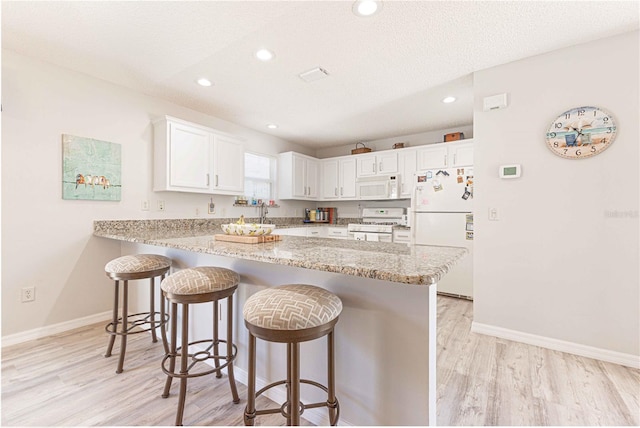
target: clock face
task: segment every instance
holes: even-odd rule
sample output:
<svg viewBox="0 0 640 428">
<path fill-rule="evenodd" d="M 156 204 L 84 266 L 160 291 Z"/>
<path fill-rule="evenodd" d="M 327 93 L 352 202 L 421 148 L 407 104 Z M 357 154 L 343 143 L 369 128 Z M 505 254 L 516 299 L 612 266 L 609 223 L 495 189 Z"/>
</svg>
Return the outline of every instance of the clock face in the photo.
<svg viewBox="0 0 640 428">
<path fill-rule="evenodd" d="M 607 112 L 599 108 L 586 106 L 571 109 L 558 116 L 549 127 L 546 136 L 546 142 L 549 149 L 559 156 L 570 159 L 577 159 L 590 157 L 599 154 L 611 145 L 615 139 L 617 128 L 613 117 Z"/>
</svg>

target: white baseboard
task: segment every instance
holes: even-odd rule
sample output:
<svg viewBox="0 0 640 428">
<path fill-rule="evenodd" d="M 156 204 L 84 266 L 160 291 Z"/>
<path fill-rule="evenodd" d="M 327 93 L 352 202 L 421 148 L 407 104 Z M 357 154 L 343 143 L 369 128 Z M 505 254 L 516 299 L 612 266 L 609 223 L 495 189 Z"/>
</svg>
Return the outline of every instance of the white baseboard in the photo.
<svg viewBox="0 0 640 428">
<path fill-rule="evenodd" d="M 103 321 L 106 322 L 112 318 L 112 311 L 110 310 L 105 312 L 52 325 L 45 326 L 23 332 L 5 336 L 2 337 L 2 346 L 9 346 L 22 343 L 29 341 L 79 328 Z"/>
<path fill-rule="evenodd" d="M 640 356 L 618 352 L 560 340 L 536 335 L 475 322 L 472 321 L 471 332 L 488 335 L 550 349 L 604 361 L 622 365 L 634 368 L 640 368 Z"/>
</svg>

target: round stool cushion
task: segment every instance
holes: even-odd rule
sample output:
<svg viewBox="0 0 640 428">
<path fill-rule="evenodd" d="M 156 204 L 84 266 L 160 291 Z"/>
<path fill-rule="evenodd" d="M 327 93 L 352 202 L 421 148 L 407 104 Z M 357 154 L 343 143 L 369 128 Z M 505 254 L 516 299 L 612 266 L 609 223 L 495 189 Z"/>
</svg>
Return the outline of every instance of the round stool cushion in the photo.
<svg viewBox="0 0 640 428">
<path fill-rule="evenodd" d="M 240 280 L 239 274 L 229 269 L 218 267 L 204 267 L 199 267 L 184 269 L 164 279 L 161 285 L 162 290 L 168 293 L 179 295 L 194 295 L 220 291 L 232 288 L 238 285 Z"/>
<path fill-rule="evenodd" d="M 105 269 L 106 272 L 114 274 L 131 273 L 138 273 L 171 267 L 171 259 L 164 256 L 151 254 L 139 254 L 137 255 L 129 255 L 120 257 L 113 260 L 106 264 Z"/>
<path fill-rule="evenodd" d="M 320 326 L 333 320 L 339 316 L 342 310 L 342 302 L 336 295 L 320 287 L 302 284 L 291 284 L 268 288 L 252 295 L 246 302 L 243 309 L 243 315 L 246 322 L 261 328 L 276 330 L 301 330 Z"/>
</svg>

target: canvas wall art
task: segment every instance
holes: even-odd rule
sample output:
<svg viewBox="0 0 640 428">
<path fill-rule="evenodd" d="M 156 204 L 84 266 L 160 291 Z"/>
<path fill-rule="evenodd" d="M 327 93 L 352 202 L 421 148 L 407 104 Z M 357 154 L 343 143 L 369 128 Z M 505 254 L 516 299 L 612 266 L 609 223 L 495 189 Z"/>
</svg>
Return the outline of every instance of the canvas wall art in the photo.
<svg viewBox="0 0 640 428">
<path fill-rule="evenodd" d="M 63 148 L 63 173 L 62 182 L 63 186 L 62 197 L 67 200 L 88 200 L 121 201 L 121 145 L 114 143 L 88 138 L 62 134 Z"/>
</svg>

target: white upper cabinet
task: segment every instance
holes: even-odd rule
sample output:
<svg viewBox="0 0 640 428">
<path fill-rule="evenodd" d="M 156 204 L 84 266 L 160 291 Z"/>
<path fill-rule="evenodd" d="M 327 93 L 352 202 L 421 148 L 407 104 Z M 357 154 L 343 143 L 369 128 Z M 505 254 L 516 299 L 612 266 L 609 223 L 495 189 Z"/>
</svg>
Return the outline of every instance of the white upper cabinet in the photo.
<svg viewBox="0 0 640 428">
<path fill-rule="evenodd" d="M 322 171 L 321 175 L 322 179 L 322 198 L 327 200 L 336 199 L 356 199 L 356 159 L 353 157 L 345 157 L 343 158 L 332 158 L 321 161 Z"/>
<path fill-rule="evenodd" d="M 243 144 L 240 140 L 205 127 L 167 116 L 154 123 L 154 191 L 173 191 L 203 193 L 242 194 L 244 185 L 244 151 Z"/>
<path fill-rule="evenodd" d="M 322 199 L 337 199 L 339 194 L 339 161 L 335 158 L 331 158 L 333 159 L 321 160 L 322 192 Z"/>
<path fill-rule="evenodd" d="M 357 177 L 366 177 L 370 176 L 394 174 L 398 172 L 398 154 L 394 151 L 385 151 L 373 154 L 365 154 L 357 156 Z"/>
<path fill-rule="evenodd" d="M 424 170 L 442 168 L 447 168 L 461 166 L 469 166 L 473 165 L 473 141 L 469 139 L 453 143 L 445 143 L 431 144 L 417 150 L 417 170 Z"/>
<path fill-rule="evenodd" d="M 426 146 L 417 150 L 417 170 L 423 170 L 447 167 L 447 148 L 444 143 L 440 144 L 435 144 Z"/>
<path fill-rule="evenodd" d="M 449 158 L 451 162 L 451 167 L 466 166 L 472 166 L 474 161 L 474 149 L 473 142 L 461 142 L 459 143 L 450 143 L 449 150 Z"/>
<path fill-rule="evenodd" d="M 219 135 L 215 135 L 214 144 L 214 164 L 213 189 L 221 192 L 242 193 L 244 190 L 244 146 L 242 142 L 229 136 Z"/>
<path fill-rule="evenodd" d="M 318 197 L 319 193 L 318 189 L 319 175 L 319 161 L 314 158 L 294 152 L 287 152 L 279 154 L 278 165 L 278 195 L 279 199 L 314 199 Z"/>
<path fill-rule="evenodd" d="M 400 180 L 400 198 L 407 198 L 411 197 L 413 178 L 414 173 L 417 171 L 417 149 L 400 149 L 398 152 L 398 161 Z"/>
</svg>

